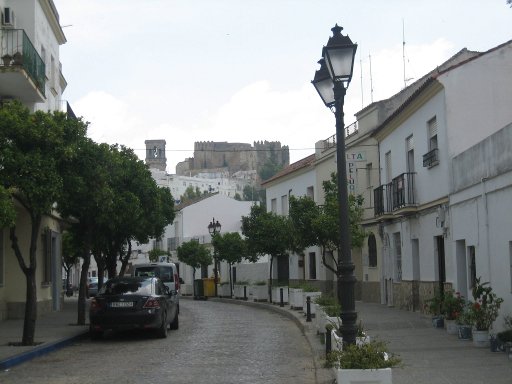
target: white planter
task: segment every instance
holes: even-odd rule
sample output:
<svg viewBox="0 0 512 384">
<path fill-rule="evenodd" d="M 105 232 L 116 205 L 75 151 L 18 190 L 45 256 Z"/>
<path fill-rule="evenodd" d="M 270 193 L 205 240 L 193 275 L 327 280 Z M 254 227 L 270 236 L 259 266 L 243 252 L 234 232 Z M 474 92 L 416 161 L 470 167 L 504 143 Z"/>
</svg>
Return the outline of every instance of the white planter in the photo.
<svg viewBox="0 0 512 384">
<path fill-rule="evenodd" d="M 193 285 L 191 284 L 181 284 L 180 287 L 180 291 L 181 295 L 186 296 L 193 295 Z"/>
<path fill-rule="evenodd" d="M 322 334 L 326 333 L 326 326 L 331 325 L 337 328 L 339 327 L 341 323 L 341 319 L 338 317 L 332 317 L 328 316 L 322 308 L 315 304 L 316 310 L 315 320 L 317 331 L 317 333 Z"/>
<path fill-rule="evenodd" d="M 378 384 L 392 384 L 392 368 L 384 368 L 375 370 L 367 369 L 335 369 L 336 376 L 336 380 L 337 384 L 354 384 L 356 383 L 361 384 L 365 383 Z"/>
<path fill-rule="evenodd" d="M 473 345 L 477 347 L 484 347 L 489 348 L 490 346 L 489 333 L 487 330 L 483 331 L 480 331 L 473 329 L 472 333 Z"/>
<path fill-rule="evenodd" d="M 256 285 L 251 287 L 252 297 L 253 301 L 258 302 L 268 301 L 268 286 L 266 285 Z"/>
<path fill-rule="evenodd" d="M 247 285 L 234 285 L 233 292 L 234 297 L 238 299 L 244 299 L 244 287 L 246 287 L 246 294 L 245 298 L 248 298 L 249 296 L 249 286 Z"/>
<path fill-rule="evenodd" d="M 285 286 L 278 287 L 272 287 L 272 302 L 279 305 L 280 303 L 280 291 L 282 287 L 283 293 L 283 302 L 284 304 L 288 304 L 289 300 L 288 292 L 288 288 L 289 287 Z"/>
<path fill-rule="evenodd" d="M 289 302 L 292 309 L 302 309 L 303 307 L 303 290 L 301 289 L 293 288 L 289 288 Z"/>
<path fill-rule="evenodd" d="M 230 291 L 230 287 L 229 283 L 227 284 L 218 284 L 217 289 L 218 296 L 223 297 L 230 297 L 231 292 Z"/>
<path fill-rule="evenodd" d="M 366 335 L 368 336 L 360 337 L 356 337 L 356 345 L 361 346 L 361 345 L 370 343 L 371 339 L 370 340 L 370 336 Z"/>
<path fill-rule="evenodd" d="M 303 300 L 302 298 L 303 304 L 303 310 L 304 314 L 307 314 L 307 298 L 309 295 L 311 302 L 310 310 L 312 315 L 315 315 L 315 308 L 314 301 L 317 297 L 321 296 L 321 292 L 303 292 Z"/>
</svg>

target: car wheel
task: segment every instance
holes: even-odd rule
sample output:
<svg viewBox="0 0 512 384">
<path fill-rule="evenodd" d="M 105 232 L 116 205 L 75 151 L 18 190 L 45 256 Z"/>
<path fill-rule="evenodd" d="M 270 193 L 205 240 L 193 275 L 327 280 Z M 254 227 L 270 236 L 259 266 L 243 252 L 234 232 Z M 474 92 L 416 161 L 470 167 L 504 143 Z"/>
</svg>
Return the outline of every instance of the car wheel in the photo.
<svg viewBox="0 0 512 384">
<path fill-rule="evenodd" d="M 102 331 L 94 330 L 91 324 L 89 332 L 91 341 L 92 340 L 98 340 L 102 338 L 103 333 Z"/>
<path fill-rule="evenodd" d="M 170 323 L 169 328 L 173 330 L 177 330 L 179 327 L 179 319 L 178 312 L 176 312 L 176 314 L 172 322 Z"/>
<path fill-rule="evenodd" d="M 157 332 L 158 337 L 161 338 L 166 338 L 167 336 L 167 315 L 168 314 L 164 313 L 161 326 L 160 327 Z"/>
</svg>

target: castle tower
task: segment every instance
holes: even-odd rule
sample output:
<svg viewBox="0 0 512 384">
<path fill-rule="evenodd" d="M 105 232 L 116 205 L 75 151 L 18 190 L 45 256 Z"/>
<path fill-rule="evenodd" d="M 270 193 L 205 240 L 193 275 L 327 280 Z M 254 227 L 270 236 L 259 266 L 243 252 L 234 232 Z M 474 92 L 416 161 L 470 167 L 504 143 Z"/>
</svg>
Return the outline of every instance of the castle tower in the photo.
<svg viewBox="0 0 512 384">
<path fill-rule="evenodd" d="M 146 150 L 146 157 L 145 161 L 149 168 L 157 169 L 162 171 L 166 171 L 166 161 L 165 150 L 166 140 L 145 140 Z"/>
</svg>

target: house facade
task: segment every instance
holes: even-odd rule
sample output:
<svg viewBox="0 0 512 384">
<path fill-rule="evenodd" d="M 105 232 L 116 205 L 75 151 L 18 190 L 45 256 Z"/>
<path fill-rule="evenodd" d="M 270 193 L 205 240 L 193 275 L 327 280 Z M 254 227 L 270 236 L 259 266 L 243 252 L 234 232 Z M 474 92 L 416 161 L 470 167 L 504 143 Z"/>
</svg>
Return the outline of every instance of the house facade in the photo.
<svg viewBox="0 0 512 384">
<path fill-rule="evenodd" d="M 59 23 L 59 15 L 52 0 L 28 0 L 24 1 L 0 0 L 0 105 L 7 100 L 18 99 L 33 112 L 37 110 L 63 110 L 62 94 L 67 84 L 62 74 L 59 58 L 59 47 L 67 41 Z M 61 235 L 63 224 L 57 215 L 49 215 L 43 218 L 37 245 L 37 270 L 36 274 L 38 314 L 60 309 L 62 296 L 61 253 Z M 25 277 L 11 248 L 8 228 L 0 228 L 0 320 L 23 317 L 25 305 Z M 29 251 L 31 222 L 28 214 L 21 206 L 16 205 L 17 214 L 16 229 L 22 254 L 27 255 Z"/>
<path fill-rule="evenodd" d="M 489 282 L 505 301 L 505 308 L 510 308 L 510 271 L 506 280 L 498 279 L 503 268 L 510 269 L 510 251 L 497 253 L 510 247 L 510 234 L 506 231 L 507 213 L 494 204 L 498 201 L 504 203 L 510 195 L 506 163 L 508 140 L 502 140 L 496 148 L 506 150 L 501 152 L 491 152 L 484 149 L 506 134 L 508 125 L 512 122 L 511 93 L 512 44 L 509 42 L 483 53 L 471 53 L 464 60 L 449 64 L 428 75 L 423 83 L 373 134 L 379 143 L 381 171 L 380 184 L 375 190 L 375 214 L 382 226 L 384 267 L 383 271 L 384 297 L 387 304 L 414 310 L 422 309 L 425 300 L 433 296 L 435 289 L 454 290 L 468 297 L 476 277 Z M 499 238 L 499 246 L 490 240 Z M 503 184 L 499 188 L 494 183 L 498 180 Z M 490 185 L 485 183 L 492 178 Z"/>
</svg>

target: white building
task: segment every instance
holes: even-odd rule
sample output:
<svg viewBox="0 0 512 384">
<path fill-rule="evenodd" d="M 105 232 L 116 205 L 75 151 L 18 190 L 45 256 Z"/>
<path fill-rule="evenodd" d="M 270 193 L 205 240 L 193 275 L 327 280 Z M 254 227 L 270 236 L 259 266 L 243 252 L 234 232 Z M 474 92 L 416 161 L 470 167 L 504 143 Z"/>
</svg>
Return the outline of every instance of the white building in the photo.
<svg viewBox="0 0 512 384">
<path fill-rule="evenodd" d="M 501 250 L 507 248 L 512 237 L 499 225 L 507 222 L 507 214 L 503 209 L 494 211 L 492 218 L 495 224 L 493 234 L 479 218 L 489 217 L 489 206 L 477 200 L 487 201 L 486 191 L 496 186 L 474 185 L 476 175 L 486 178 L 484 170 L 494 169 L 494 176 L 505 169 L 495 166 L 504 154 L 488 153 L 476 170 L 473 157 L 462 154 L 474 145 L 475 153 L 483 154 L 483 141 L 502 129 L 512 122 L 512 75 L 512 43 L 509 42 L 483 53 L 465 52 L 467 60 L 446 66 L 427 76 L 421 87 L 406 101 L 379 127 L 374 136 L 379 142 L 381 171 L 380 186 L 375 190 L 376 214 L 381 220 L 384 239 L 383 301 L 391 305 L 413 309 L 422 308 L 423 301 L 432 296 L 435 287 L 458 290 L 467 297 L 475 277 L 480 276 L 497 290 L 510 306 L 510 277 L 505 281 L 492 275 L 492 266 L 510 269 L 509 253 L 493 253 L 486 239 L 499 237 Z M 475 196 L 474 188 L 485 188 L 479 196 Z M 473 186 L 473 197 L 464 189 Z M 506 197 L 509 187 L 502 186 Z M 507 178 L 501 175 L 500 182 L 506 182 Z"/>
<path fill-rule="evenodd" d="M 62 109 L 62 96 L 67 84 L 62 74 L 59 58 L 59 46 L 67 42 L 59 22 L 59 15 L 52 0 L 0 0 L 0 104 L 7 100 L 15 99 L 21 101 L 32 113 L 38 110 L 49 111 Z M 36 261 L 37 313 L 42 314 L 49 311 L 60 309 L 62 293 L 61 265 L 61 243 L 62 221 L 54 214 L 43 217 L 40 235 L 38 236 Z M 0 320 L 23 317 L 26 297 L 25 292 L 25 277 L 11 248 L 8 229 L 0 227 Z M 23 207 L 18 205 L 16 227 L 22 253 L 26 255 L 29 251 L 31 226 L 29 216 Z M 72 110 L 65 109 L 71 114 Z"/>
</svg>

